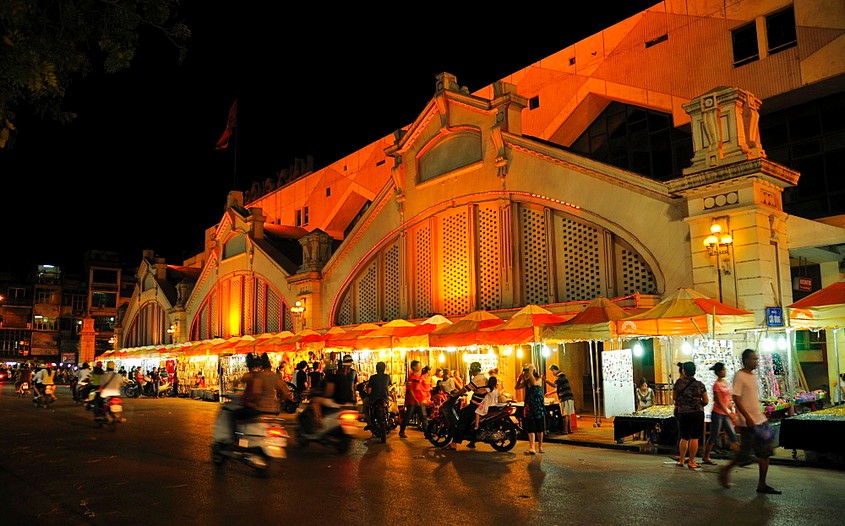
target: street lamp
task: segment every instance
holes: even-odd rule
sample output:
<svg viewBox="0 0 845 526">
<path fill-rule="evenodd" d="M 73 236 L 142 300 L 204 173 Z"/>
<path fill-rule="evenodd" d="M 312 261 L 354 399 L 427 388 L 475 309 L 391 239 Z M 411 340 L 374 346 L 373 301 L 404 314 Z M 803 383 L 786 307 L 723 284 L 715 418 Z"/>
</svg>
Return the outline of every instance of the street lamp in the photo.
<svg viewBox="0 0 845 526">
<path fill-rule="evenodd" d="M 722 302 L 722 274 L 729 275 L 730 273 L 728 254 L 733 243 L 733 239 L 728 228 L 728 217 L 714 218 L 710 227 L 710 235 L 703 241 L 708 253 L 711 257 L 715 256 L 718 279 L 718 283 L 719 301 Z M 721 260 L 724 254 L 724 262 Z"/>
<path fill-rule="evenodd" d="M 290 307 L 290 311 L 293 317 L 298 320 L 302 323 L 302 327 L 299 329 L 304 328 L 304 320 L 303 316 L 306 309 L 305 306 L 305 299 L 301 300 L 297 300 L 294 305 L 295 306 Z"/>
</svg>

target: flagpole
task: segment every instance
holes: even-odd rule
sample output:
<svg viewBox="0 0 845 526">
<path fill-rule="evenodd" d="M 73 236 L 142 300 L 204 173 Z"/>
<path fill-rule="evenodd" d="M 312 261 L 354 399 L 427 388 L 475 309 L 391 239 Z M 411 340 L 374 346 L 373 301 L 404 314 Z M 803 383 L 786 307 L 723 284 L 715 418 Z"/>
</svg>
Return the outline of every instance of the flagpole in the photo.
<svg viewBox="0 0 845 526">
<path fill-rule="evenodd" d="M 238 127 L 235 127 L 233 131 L 234 136 L 233 141 L 234 139 L 234 149 L 233 172 L 233 183 L 232 190 L 237 190 L 237 184 L 236 180 L 237 170 L 237 164 L 238 142 Z"/>
</svg>

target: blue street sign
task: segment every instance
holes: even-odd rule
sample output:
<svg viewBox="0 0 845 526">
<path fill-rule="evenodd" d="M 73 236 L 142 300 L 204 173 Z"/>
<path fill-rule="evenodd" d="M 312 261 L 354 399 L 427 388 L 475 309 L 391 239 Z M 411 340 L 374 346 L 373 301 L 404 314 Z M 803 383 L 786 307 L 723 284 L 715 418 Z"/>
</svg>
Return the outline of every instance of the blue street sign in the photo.
<svg viewBox="0 0 845 526">
<path fill-rule="evenodd" d="M 782 307 L 766 307 L 766 321 L 768 327 L 784 327 L 783 311 Z"/>
</svg>

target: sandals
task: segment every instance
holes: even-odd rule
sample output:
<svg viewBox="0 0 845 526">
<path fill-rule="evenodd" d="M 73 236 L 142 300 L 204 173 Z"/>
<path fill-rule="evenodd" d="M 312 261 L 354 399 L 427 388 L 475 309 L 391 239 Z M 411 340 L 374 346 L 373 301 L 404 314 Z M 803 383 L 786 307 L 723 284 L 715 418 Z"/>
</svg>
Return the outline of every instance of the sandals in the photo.
<svg viewBox="0 0 845 526">
<path fill-rule="evenodd" d="M 536 453 L 537 452 L 532 449 L 529 449 L 524 452 L 525 455 L 535 455 Z"/>
<path fill-rule="evenodd" d="M 709 459 L 702 461 L 702 464 L 709 465 L 718 465 L 717 463 Z"/>
<path fill-rule="evenodd" d="M 767 485 L 761 488 L 759 487 L 756 489 L 757 493 L 771 494 L 778 495 L 782 494 L 782 492 L 771 487 Z"/>
<path fill-rule="evenodd" d="M 694 469 L 701 468 L 701 465 L 693 461 L 692 461 L 688 463 L 688 467 L 691 469 Z"/>
<path fill-rule="evenodd" d="M 545 453 L 545 450 L 541 449 L 538 452 L 538 453 L 543 454 Z"/>
<path fill-rule="evenodd" d="M 686 463 L 683 461 L 679 461 L 675 463 L 676 467 L 685 467 Z"/>
</svg>

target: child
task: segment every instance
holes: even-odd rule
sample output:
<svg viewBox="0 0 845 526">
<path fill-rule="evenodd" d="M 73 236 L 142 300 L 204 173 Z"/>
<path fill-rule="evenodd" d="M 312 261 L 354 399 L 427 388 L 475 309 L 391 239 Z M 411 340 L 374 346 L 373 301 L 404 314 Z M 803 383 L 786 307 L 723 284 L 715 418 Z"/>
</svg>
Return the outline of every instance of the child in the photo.
<svg viewBox="0 0 845 526">
<path fill-rule="evenodd" d="M 480 419 L 481 416 L 486 415 L 491 405 L 496 405 L 498 401 L 497 379 L 494 375 L 488 378 L 487 386 L 488 390 L 482 402 L 475 411 L 475 429 L 479 429 Z"/>
</svg>

